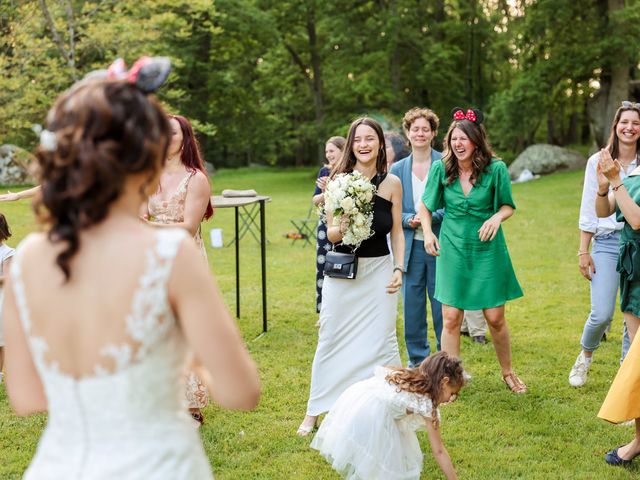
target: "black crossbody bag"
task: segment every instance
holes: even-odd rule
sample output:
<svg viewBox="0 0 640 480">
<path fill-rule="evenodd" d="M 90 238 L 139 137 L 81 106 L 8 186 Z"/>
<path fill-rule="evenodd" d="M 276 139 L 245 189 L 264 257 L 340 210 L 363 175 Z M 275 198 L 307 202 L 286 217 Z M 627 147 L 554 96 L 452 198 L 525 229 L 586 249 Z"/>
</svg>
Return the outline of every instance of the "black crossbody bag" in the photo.
<svg viewBox="0 0 640 480">
<path fill-rule="evenodd" d="M 358 264 L 358 258 L 355 253 L 355 250 L 350 253 L 344 253 L 331 250 L 326 253 L 325 258 L 325 262 L 323 271 L 324 275 L 332 278 L 349 279 L 355 279 L 357 274 Z M 377 188 L 386 175 L 382 176 L 376 174 L 374 184 Z"/>
<path fill-rule="evenodd" d="M 357 274 L 358 259 L 354 253 L 343 253 L 332 250 L 326 253 L 324 267 L 324 275 L 332 278 L 351 279 L 355 279 Z"/>
</svg>

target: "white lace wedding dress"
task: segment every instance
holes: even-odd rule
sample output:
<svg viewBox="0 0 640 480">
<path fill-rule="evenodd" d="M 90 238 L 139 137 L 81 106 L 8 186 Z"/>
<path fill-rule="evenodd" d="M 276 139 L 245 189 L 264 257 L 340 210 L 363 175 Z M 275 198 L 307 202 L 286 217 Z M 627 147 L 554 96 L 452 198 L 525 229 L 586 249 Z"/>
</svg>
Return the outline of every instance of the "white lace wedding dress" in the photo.
<svg viewBox="0 0 640 480">
<path fill-rule="evenodd" d="M 48 399 L 48 423 L 39 443 L 36 454 L 25 474 L 24 479 L 168 479 L 209 479 L 213 477 L 196 428 L 184 405 L 184 364 L 187 346 L 168 302 L 167 283 L 178 247 L 187 234 L 181 229 L 158 229 L 156 246 L 146 252 L 145 267 L 133 296 L 129 315 L 123 323 L 122 343 L 105 345 L 101 352 L 104 362 L 95 366 L 95 374 L 77 379 L 61 370 L 54 361 L 45 360 L 48 347 L 46 338 L 36 336 L 32 330 L 29 307 L 21 270 L 21 251 L 20 247 L 11 268 L 20 318 Z"/>
</svg>

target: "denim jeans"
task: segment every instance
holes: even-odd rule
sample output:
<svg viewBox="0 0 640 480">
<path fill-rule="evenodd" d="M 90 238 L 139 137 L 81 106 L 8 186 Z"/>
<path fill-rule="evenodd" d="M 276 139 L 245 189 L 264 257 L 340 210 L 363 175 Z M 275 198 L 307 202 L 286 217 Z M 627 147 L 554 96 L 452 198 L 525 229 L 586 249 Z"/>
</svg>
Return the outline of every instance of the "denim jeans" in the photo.
<svg viewBox="0 0 640 480">
<path fill-rule="evenodd" d="M 443 324 L 441 303 L 434 298 L 435 288 L 436 258 L 426 253 L 423 240 L 413 240 L 410 257 L 402 288 L 405 332 L 405 338 L 410 364 L 417 366 L 431 353 L 427 335 L 428 331 L 426 298 L 428 293 L 437 345 L 437 350 L 440 351 L 440 343 Z"/>
<path fill-rule="evenodd" d="M 619 274 L 616 270 L 619 252 L 619 245 L 620 233 L 616 232 L 608 235 L 593 239 L 593 246 L 591 255 L 595 266 L 596 273 L 592 275 L 590 286 L 591 310 L 584 327 L 581 342 L 582 348 L 586 351 L 593 352 L 598 348 L 602 337 L 613 316 L 619 284 Z M 622 351 L 622 358 L 625 357 L 630 345 L 627 329 L 625 323 L 623 332 Z"/>
</svg>

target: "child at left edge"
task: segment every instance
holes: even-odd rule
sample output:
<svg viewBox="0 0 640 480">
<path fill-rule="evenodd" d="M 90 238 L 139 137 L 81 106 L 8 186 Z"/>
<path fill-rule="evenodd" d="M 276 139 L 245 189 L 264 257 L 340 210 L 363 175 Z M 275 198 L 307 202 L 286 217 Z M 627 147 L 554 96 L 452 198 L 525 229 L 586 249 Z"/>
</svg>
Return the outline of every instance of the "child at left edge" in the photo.
<svg viewBox="0 0 640 480">
<path fill-rule="evenodd" d="M 468 377 L 464 371 L 460 359 L 449 357 L 446 352 L 440 352 L 426 358 L 417 368 L 376 367 L 374 376 L 351 386 L 340 396 L 325 418 L 310 446 L 319 451 L 343 477 L 349 480 L 419 480 L 423 465 L 423 456 L 416 434 L 417 430 L 427 430 L 433 456 L 448 480 L 458 479 L 454 467 L 441 438 L 439 405 L 454 401 Z"/>
<path fill-rule="evenodd" d="M 5 272 L 8 272 L 10 261 L 16 251 L 4 243 L 12 235 L 6 219 L 4 215 L 0 213 L 0 383 L 2 383 L 3 377 L 4 347 L 3 327 L 2 316 L 3 292 L 3 288 L 5 276 Z"/>
</svg>

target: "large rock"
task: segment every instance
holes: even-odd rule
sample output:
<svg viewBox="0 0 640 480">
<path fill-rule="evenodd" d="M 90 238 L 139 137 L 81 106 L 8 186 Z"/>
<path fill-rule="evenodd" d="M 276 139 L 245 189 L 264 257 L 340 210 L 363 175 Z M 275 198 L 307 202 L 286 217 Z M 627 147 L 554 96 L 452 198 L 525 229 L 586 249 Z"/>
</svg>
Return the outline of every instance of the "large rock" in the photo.
<svg viewBox="0 0 640 480">
<path fill-rule="evenodd" d="M 514 180 L 518 178 L 523 170 L 527 169 L 534 174 L 549 174 L 558 171 L 566 171 L 571 170 L 584 169 L 586 164 L 587 159 L 578 152 L 552 145 L 544 144 L 537 144 L 529 147 L 523 151 L 509 167 L 510 176 Z"/>
<path fill-rule="evenodd" d="M 31 172 L 31 167 L 34 163 L 35 159 L 30 153 L 25 150 L 13 145 L 6 144 L 0 146 L 0 184 L 8 186 L 14 185 L 33 184 L 35 181 Z"/>
</svg>

